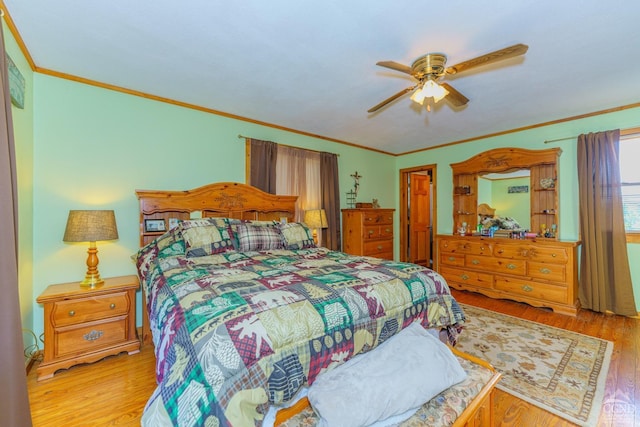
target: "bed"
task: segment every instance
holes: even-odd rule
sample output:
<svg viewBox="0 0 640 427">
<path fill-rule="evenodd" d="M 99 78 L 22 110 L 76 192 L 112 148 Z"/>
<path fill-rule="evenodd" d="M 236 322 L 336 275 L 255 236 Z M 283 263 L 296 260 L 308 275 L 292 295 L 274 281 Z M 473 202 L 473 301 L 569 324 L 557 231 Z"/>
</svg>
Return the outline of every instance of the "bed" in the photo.
<svg viewBox="0 0 640 427">
<path fill-rule="evenodd" d="M 241 183 L 217 183 L 187 191 L 136 191 L 140 204 L 140 249 L 134 256 L 144 294 L 143 343 L 155 345 L 157 388 L 146 406 L 142 422 L 148 426 L 175 425 L 259 425 L 270 406 L 289 401 L 303 386 L 312 384 L 318 375 L 344 363 L 356 355 L 367 353 L 415 322 L 435 331 L 453 346 L 462 327 L 464 315 L 443 278 L 436 272 L 418 265 L 350 255 L 315 246 L 311 233 L 303 224 L 294 222 L 296 196 L 274 196 Z"/>
</svg>

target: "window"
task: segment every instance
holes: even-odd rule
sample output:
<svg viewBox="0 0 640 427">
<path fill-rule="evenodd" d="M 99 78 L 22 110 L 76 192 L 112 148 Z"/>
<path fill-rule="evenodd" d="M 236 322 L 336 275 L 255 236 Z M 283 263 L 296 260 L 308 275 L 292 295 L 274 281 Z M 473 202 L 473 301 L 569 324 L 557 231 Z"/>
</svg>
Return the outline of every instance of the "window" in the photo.
<svg viewBox="0 0 640 427">
<path fill-rule="evenodd" d="M 629 135 L 622 135 L 620 141 L 619 147 L 620 157 L 620 171 L 622 190 L 625 227 L 627 233 L 640 234 L 640 168 L 638 161 L 640 158 L 640 133 L 636 133 Z"/>
</svg>

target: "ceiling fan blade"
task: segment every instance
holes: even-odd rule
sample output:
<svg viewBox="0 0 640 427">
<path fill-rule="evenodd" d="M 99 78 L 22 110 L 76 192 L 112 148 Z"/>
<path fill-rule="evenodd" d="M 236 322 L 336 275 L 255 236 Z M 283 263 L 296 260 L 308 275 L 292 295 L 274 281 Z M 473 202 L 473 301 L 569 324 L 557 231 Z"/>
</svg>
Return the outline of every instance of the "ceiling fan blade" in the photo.
<svg viewBox="0 0 640 427">
<path fill-rule="evenodd" d="M 469 69 L 490 64 L 496 62 L 521 55 L 527 52 L 529 46 L 522 44 L 518 44 L 496 51 L 474 58 L 446 68 L 446 74 L 454 74 L 469 70 Z"/>
<path fill-rule="evenodd" d="M 376 63 L 376 65 L 388 68 L 405 73 L 411 75 L 412 71 L 411 67 L 392 61 L 380 61 Z"/>
<path fill-rule="evenodd" d="M 455 106 L 459 107 L 464 105 L 468 103 L 469 99 L 467 98 L 449 84 L 443 82 L 439 85 L 443 87 L 448 91 L 448 93 L 445 98 Z"/>
<path fill-rule="evenodd" d="M 417 85 L 410 87 L 403 90 L 388 98 L 371 108 L 366 112 L 370 113 L 374 112 L 376 111 L 397 99 L 409 92 L 410 92 L 415 89 L 418 85 Z"/>
</svg>

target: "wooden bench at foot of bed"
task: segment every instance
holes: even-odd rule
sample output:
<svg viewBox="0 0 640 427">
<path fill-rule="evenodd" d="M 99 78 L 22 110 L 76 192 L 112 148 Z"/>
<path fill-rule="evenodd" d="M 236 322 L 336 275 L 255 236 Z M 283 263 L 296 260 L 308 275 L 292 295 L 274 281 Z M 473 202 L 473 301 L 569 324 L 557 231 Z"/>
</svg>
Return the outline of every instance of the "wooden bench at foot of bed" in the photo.
<svg viewBox="0 0 640 427">
<path fill-rule="evenodd" d="M 401 423 L 399 427 L 443 427 L 447 426 L 460 427 L 493 427 L 493 401 L 494 389 L 501 376 L 491 365 L 480 359 L 450 347 L 467 374 L 466 379 L 444 391 L 426 403 L 409 419 Z M 313 426 L 319 422 L 319 418 L 309 405 L 306 398 L 290 408 L 280 410 L 276 416 L 275 426 L 292 427 Z"/>
</svg>

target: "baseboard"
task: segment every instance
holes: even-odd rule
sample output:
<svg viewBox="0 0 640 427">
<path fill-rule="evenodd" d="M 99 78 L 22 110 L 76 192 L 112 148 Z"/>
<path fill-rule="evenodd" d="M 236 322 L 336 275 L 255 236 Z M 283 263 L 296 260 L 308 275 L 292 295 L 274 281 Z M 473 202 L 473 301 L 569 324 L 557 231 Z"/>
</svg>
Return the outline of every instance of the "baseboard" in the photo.
<svg viewBox="0 0 640 427">
<path fill-rule="evenodd" d="M 34 352 L 28 360 L 27 359 L 26 366 L 26 374 L 28 375 L 33 367 L 37 361 L 42 359 L 43 355 L 43 351 L 41 350 L 37 350 L 39 351 Z"/>
</svg>

